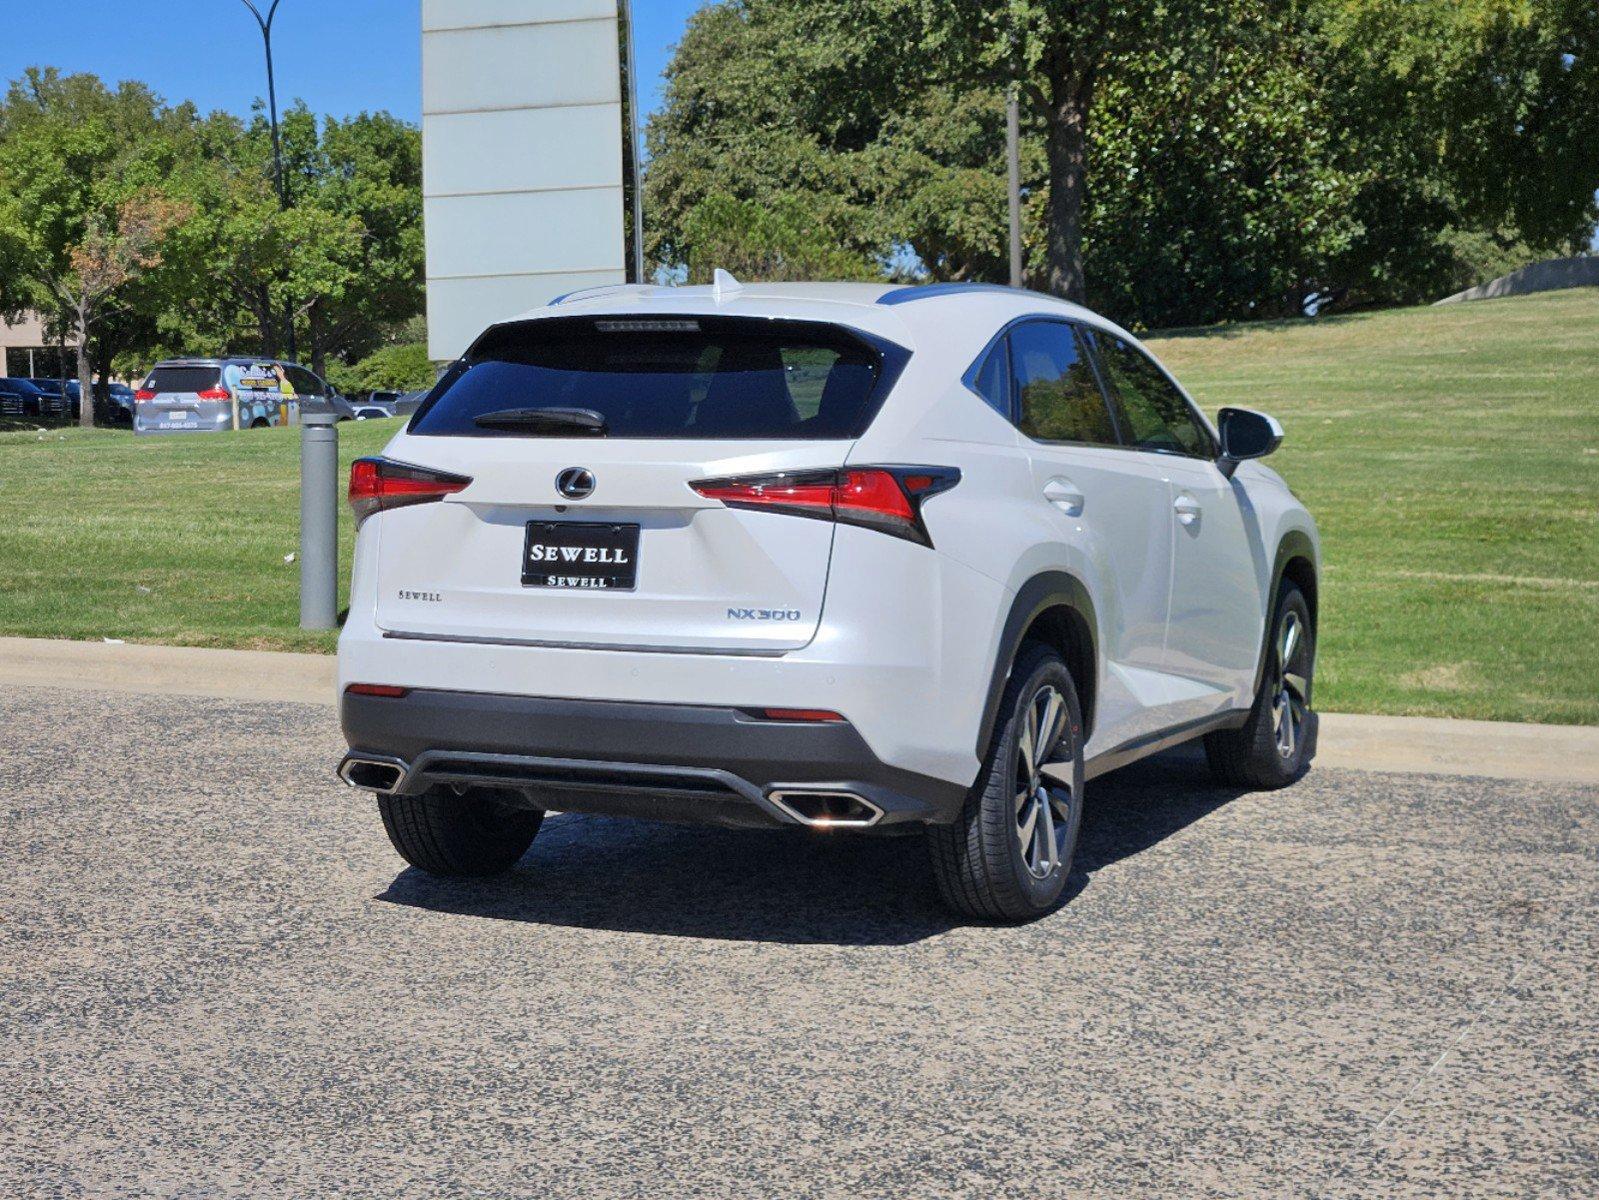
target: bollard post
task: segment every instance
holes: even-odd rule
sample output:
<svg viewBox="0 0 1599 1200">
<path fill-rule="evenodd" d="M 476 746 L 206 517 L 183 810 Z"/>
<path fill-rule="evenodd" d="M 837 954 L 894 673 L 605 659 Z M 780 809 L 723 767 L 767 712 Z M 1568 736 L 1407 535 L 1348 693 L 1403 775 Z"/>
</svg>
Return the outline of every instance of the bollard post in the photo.
<svg viewBox="0 0 1599 1200">
<path fill-rule="evenodd" d="M 300 572 L 300 627 L 306 629 L 334 629 L 337 622 L 338 498 L 338 439 L 335 416 L 331 413 L 301 413 L 301 491 Z"/>
</svg>

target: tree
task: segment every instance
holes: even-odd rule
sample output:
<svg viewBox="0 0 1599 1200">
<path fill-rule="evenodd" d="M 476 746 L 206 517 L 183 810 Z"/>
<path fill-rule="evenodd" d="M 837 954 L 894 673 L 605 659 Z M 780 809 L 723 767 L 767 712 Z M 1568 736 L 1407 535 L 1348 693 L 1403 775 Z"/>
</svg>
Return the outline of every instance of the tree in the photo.
<svg viewBox="0 0 1599 1200">
<path fill-rule="evenodd" d="M 1014 76 L 1023 86 L 1024 227 L 1031 283 L 1086 300 L 1131 325 L 1162 326 L 1296 312 L 1307 293 L 1335 293 L 1354 303 L 1409 302 L 1442 294 L 1488 243 L 1535 256 L 1587 241 L 1599 177 L 1599 50 L 1591 0 L 1207 0 L 979 5 L 950 0 L 729 0 L 694 15 L 667 72 L 666 105 L 649 122 L 648 251 L 668 269 L 688 262 L 695 212 L 720 194 L 767 209 L 793 195 L 842 251 L 884 273 L 916 267 L 932 279 L 1005 278 L 1003 90 Z"/>
<path fill-rule="evenodd" d="M 98 328 L 114 301 L 130 283 L 162 264 L 161 248 L 173 230 L 185 221 L 191 211 L 186 203 L 159 196 L 135 196 L 122 200 L 113 214 L 96 213 L 91 216 L 83 237 L 69 255 L 70 271 L 63 277 L 41 276 L 41 283 L 58 299 L 62 311 L 70 314 L 75 337 L 76 367 L 80 390 L 80 421 L 85 427 L 93 424 L 94 369 L 90 354 L 91 341 L 99 334 Z"/>
<path fill-rule="evenodd" d="M 889 228 L 874 219 L 869 197 L 859 185 L 858 144 L 827 135 L 833 121 L 827 109 L 803 105 L 808 89 L 789 53 L 799 44 L 779 19 L 787 14 L 779 5 L 710 4 L 693 15 L 668 69 L 667 105 L 649 119 L 646 134 L 650 156 L 645 187 L 646 251 L 663 269 L 678 270 L 694 259 L 701 279 L 707 253 L 690 242 L 695 232 L 707 233 L 739 218 L 727 208 L 728 202 L 766 207 L 793 196 L 806 208 L 806 220 L 828 231 L 836 251 L 850 259 L 849 276 L 874 269 L 893 252 Z"/>
<path fill-rule="evenodd" d="M 817 278 L 866 279 L 881 275 L 880 267 L 841 247 L 824 217 L 819 217 L 798 194 L 779 196 L 766 203 L 736 199 L 720 191 L 698 202 L 685 219 L 681 237 L 688 282 L 709 282 L 715 268 L 722 267 L 742 279 L 776 281 Z"/>
<path fill-rule="evenodd" d="M 652 120 L 651 200 L 668 202 L 706 173 L 725 176 L 734 164 L 760 169 L 768 149 L 790 164 L 789 173 L 826 184 L 876 254 L 904 228 L 872 218 L 863 194 L 881 186 L 915 208 L 952 205 L 964 222 L 1003 208 L 1002 172 L 965 175 L 934 169 L 917 132 L 948 144 L 951 128 L 989 134 L 980 154 L 973 145 L 952 146 L 968 172 L 997 161 L 1001 146 L 995 100 L 1013 80 L 1019 85 L 1033 126 L 1041 131 L 1048 184 L 1045 203 L 1044 286 L 1070 299 L 1086 299 L 1082 247 L 1091 122 L 1097 94 L 1150 57 L 1180 57 L 1207 32 L 1223 27 L 1232 7 L 1223 0 L 1098 0 L 1068 5 L 1028 0 L 990 6 L 951 0 L 746 0 L 704 9 L 693 19 L 668 71 L 668 104 L 659 121 Z M 699 135 L 715 139 L 724 164 L 713 164 L 705 149 L 673 158 L 677 138 Z M 929 251 L 961 276 L 966 238 Z M 996 248 L 971 260 L 985 263 L 1003 248 L 1003 228 L 986 221 L 981 238 Z M 991 116 L 984 119 L 970 101 L 980 98 Z M 1152 49 L 1149 30 L 1158 26 L 1162 34 Z M 932 232 L 926 219 L 912 222 L 925 234 Z"/>
<path fill-rule="evenodd" d="M 405 327 L 423 304 L 420 141 L 416 128 L 383 112 L 321 121 L 300 102 L 283 114 L 285 166 L 293 206 L 283 211 L 274 188 L 269 124 L 259 111 L 246 122 L 223 112 L 201 118 L 191 105 L 167 106 L 145 86 L 127 82 L 110 91 L 96 77 L 34 70 L 12 85 L 0 107 L 0 312 L 35 310 L 78 351 L 80 386 L 95 369 L 104 385 L 114 360 L 126 367 L 160 353 L 282 354 L 291 328 L 318 373 L 327 373 L 327 359 L 355 361 L 382 345 L 415 338 Z"/>
<path fill-rule="evenodd" d="M 424 263 L 421 190 L 421 149 L 418 129 L 385 113 L 363 113 L 345 120 L 324 118 L 319 132 L 308 111 L 300 104 L 285 117 L 293 152 L 291 178 L 297 208 L 314 209 L 357 235 L 344 269 L 305 311 L 305 344 L 309 346 L 313 369 L 321 373 L 323 360 L 331 354 L 353 362 L 398 334 L 398 328 L 423 307 Z"/>
<path fill-rule="evenodd" d="M 192 212 L 187 203 L 165 190 L 182 156 L 182 131 L 192 119 L 192 109 L 167 109 L 152 92 L 137 83 L 123 83 L 113 93 L 91 75 L 61 76 L 57 71 L 30 69 L 9 91 L 0 112 L 0 257 L 14 274 L 4 293 L 11 309 L 34 308 L 75 348 L 83 425 L 93 424 L 93 371 L 89 348 L 103 325 L 126 303 L 130 288 L 162 266 L 167 242 Z"/>
<path fill-rule="evenodd" d="M 1049 291 L 1073 301 L 1088 301 L 1082 248 L 1090 178 L 1091 132 L 1101 96 L 1155 59 L 1181 63 L 1203 53 L 1213 38 L 1236 15 L 1227 0 L 1083 0 L 1069 4 L 1040 0 L 1011 0 L 1004 6 L 975 5 L 955 0 L 926 0 L 927 39 L 947 79 L 998 89 L 1015 82 L 1020 96 L 1044 131 L 1049 188 L 1045 226 L 1045 283 Z"/>
<path fill-rule="evenodd" d="M 1362 231 L 1352 213 L 1368 168 L 1342 135 L 1323 120 L 1318 81 L 1324 67 L 1315 41 L 1306 39 L 1297 20 L 1271 4 L 1235 4 L 1232 20 L 1195 39 L 1181 55 L 1150 54 L 1140 63 L 1126 63 L 1098 92 L 1103 118 L 1093 130 L 1094 173 L 1084 231 L 1090 302 L 1132 327 L 1190 325 L 1297 310 L 1302 297 L 1325 286 L 1325 265 L 1344 253 Z"/>
<path fill-rule="evenodd" d="M 1489 277 L 1501 272 L 1492 250 L 1515 251 L 1521 262 L 1586 249 L 1595 225 L 1594 193 L 1599 184 L 1599 16 L 1590 0 L 1322 0 L 1313 11 L 1326 53 L 1326 121 L 1355 145 L 1370 168 L 1355 209 L 1364 233 L 1332 268 L 1338 276 L 1392 299 L 1420 300 L 1483 278 L 1460 275 L 1464 262 L 1483 262 Z M 1409 213 L 1415 236 L 1403 241 L 1389 231 Z"/>
<path fill-rule="evenodd" d="M 355 394 L 373 390 L 412 391 L 431 387 L 437 376 L 435 365 L 429 358 L 426 344 L 422 342 L 405 342 L 384 346 L 353 365 L 333 367 L 329 379 L 344 392 Z"/>
<path fill-rule="evenodd" d="M 284 313 L 295 323 L 295 343 L 307 349 L 312 369 L 323 375 L 328 357 L 355 360 L 396 335 L 399 327 L 421 310 L 423 281 L 419 140 L 416 129 L 384 113 L 320 121 L 301 103 L 284 114 L 281 127 L 292 207 L 282 210 L 273 185 L 269 128 L 259 114 L 248 124 L 226 114 L 212 114 L 197 131 L 209 169 L 196 181 L 198 217 L 185 234 L 186 246 L 201 261 L 200 275 L 223 284 L 192 296 L 180 321 L 191 341 L 214 350 L 248 347 L 250 352 L 277 356 L 289 342 Z"/>
</svg>

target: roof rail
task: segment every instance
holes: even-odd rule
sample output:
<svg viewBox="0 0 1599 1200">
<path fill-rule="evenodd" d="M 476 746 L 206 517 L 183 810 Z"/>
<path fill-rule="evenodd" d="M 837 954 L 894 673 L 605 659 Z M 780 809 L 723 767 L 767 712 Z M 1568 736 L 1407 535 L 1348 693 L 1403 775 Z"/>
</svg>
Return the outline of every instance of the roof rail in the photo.
<svg viewBox="0 0 1599 1200">
<path fill-rule="evenodd" d="M 945 295 L 979 292 L 996 292 L 1017 295 L 1041 295 L 1029 290 L 994 283 L 953 281 L 929 284 L 907 285 L 885 293 L 875 302 L 880 305 L 897 305 Z"/>
<path fill-rule="evenodd" d="M 588 287 L 571 291 L 557 296 L 548 302 L 549 307 L 584 298 L 588 298 L 608 293 L 625 291 L 629 289 L 652 289 L 654 285 L 631 283 L 616 283 Z"/>
</svg>

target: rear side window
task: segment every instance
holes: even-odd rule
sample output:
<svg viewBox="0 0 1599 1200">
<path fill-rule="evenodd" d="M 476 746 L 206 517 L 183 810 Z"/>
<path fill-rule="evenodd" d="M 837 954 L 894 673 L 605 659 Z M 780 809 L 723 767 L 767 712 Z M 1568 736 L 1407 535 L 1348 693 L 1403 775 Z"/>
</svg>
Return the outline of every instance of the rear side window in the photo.
<svg viewBox="0 0 1599 1200">
<path fill-rule="evenodd" d="M 230 385 L 251 392 L 279 392 L 281 388 L 280 377 L 281 368 L 272 363 L 256 363 L 247 365 L 231 364 L 226 368 L 226 378 Z"/>
<path fill-rule="evenodd" d="M 156 366 L 142 387 L 146 390 L 158 393 L 189 393 L 209 390 L 216 385 L 220 377 L 220 367 Z"/>
<path fill-rule="evenodd" d="M 973 388 L 991 407 L 1008 421 L 1012 419 L 1010 395 L 1010 374 L 1007 339 L 1002 337 L 995 343 L 986 356 L 973 382 Z"/>
<path fill-rule="evenodd" d="M 1149 357 L 1126 341 L 1109 334 L 1101 334 L 1097 339 L 1100 358 L 1107 380 L 1120 406 L 1123 422 L 1128 431 L 1128 443 L 1136 448 L 1207 457 L 1214 455 L 1210 436 L 1196 417 L 1184 396 Z"/>
<path fill-rule="evenodd" d="M 760 439 L 819 440 L 853 438 L 863 432 L 908 352 L 834 326 L 819 323 L 716 317 L 674 319 L 617 317 L 559 318 L 516 323 L 491 329 L 442 380 L 415 416 L 409 432 L 425 435 L 505 436 L 507 428 L 479 426 L 476 419 L 487 414 L 530 409 L 583 409 L 603 419 L 605 436 L 631 438 Z M 571 436 L 571 428 L 531 425 L 511 431 L 524 436 Z"/>
<path fill-rule="evenodd" d="M 1119 444 L 1118 433 L 1075 328 L 1067 323 L 1037 321 L 1018 325 L 1010 333 L 1012 373 L 1019 404 L 1019 428 L 1034 440 L 1109 445 Z"/>
</svg>

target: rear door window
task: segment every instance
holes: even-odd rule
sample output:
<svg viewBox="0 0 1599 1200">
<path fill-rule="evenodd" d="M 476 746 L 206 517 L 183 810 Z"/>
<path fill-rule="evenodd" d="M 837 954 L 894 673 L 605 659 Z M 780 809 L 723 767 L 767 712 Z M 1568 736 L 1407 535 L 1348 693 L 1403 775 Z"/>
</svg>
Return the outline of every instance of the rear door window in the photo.
<svg viewBox="0 0 1599 1200">
<path fill-rule="evenodd" d="M 1035 440 L 1118 446 L 1118 432 L 1075 328 L 1064 322 L 1032 321 L 1017 326 L 1010 332 L 1012 373 L 1019 411 L 1018 423 L 1023 433 Z"/>
<path fill-rule="evenodd" d="M 1130 446 L 1141 449 L 1213 458 L 1212 439 L 1186 399 L 1155 362 L 1135 346 L 1113 334 L 1101 333 L 1096 339 L 1101 365 L 1118 405 Z"/>
<path fill-rule="evenodd" d="M 220 368 L 213 366 L 156 366 L 144 384 L 144 389 L 159 394 L 168 393 L 194 393 L 208 390 L 215 387 L 220 377 Z"/>
<path fill-rule="evenodd" d="M 863 433 L 906 351 L 835 326 L 808 322 L 719 317 L 672 319 L 619 317 L 557 318 L 502 325 L 487 333 L 438 384 L 409 429 L 420 435 L 505 436 L 507 428 L 477 425 L 480 415 L 524 409 L 577 409 L 600 415 L 609 437 L 652 438 L 819 440 L 853 438 Z M 557 425 L 511 430 L 524 436 L 571 434 Z"/>
</svg>

